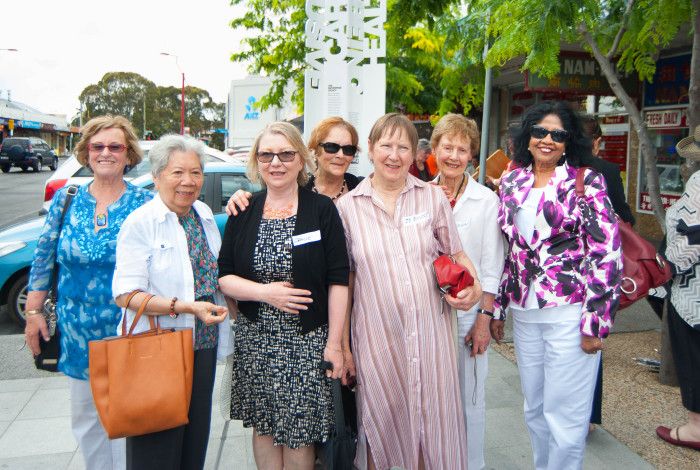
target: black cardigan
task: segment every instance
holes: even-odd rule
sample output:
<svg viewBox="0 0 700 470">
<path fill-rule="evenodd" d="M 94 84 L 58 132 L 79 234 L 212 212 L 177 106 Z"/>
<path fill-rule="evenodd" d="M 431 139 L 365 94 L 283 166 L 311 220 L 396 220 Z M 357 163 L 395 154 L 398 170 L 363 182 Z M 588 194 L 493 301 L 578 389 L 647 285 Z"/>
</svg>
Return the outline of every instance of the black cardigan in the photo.
<svg viewBox="0 0 700 470">
<path fill-rule="evenodd" d="M 293 235 L 299 235 L 320 230 L 321 240 L 292 247 L 292 282 L 296 288 L 310 290 L 313 301 L 306 311 L 300 311 L 302 333 L 307 333 L 320 326 L 328 323 L 328 286 L 332 284 L 341 285 L 349 285 L 349 264 L 343 226 L 337 210 L 331 199 L 299 187 L 297 217 Z M 219 257 L 219 276 L 235 275 L 257 282 L 261 282 L 253 269 L 253 257 L 267 192 L 264 190 L 253 195 L 248 208 L 236 216 L 229 217 L 225 229 Z M 251 321 L 256 321 L 260 302 L 238 301 L 239 310 Z"/>
</svg>

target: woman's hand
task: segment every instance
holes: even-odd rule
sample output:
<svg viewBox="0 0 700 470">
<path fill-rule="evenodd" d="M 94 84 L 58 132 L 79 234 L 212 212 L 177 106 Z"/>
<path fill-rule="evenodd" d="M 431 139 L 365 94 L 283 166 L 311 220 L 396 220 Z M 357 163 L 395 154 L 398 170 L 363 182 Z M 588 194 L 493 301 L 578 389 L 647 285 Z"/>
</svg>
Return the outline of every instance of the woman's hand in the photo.
<svg viewBox="0 0 700 470">
<path fill-rule="evenodd" d="M 40 352 L 39 335 L 40 333 L 44 341 L 49 341 L 50 337 L 49 336 L 47 323 L 43 315 L 39 314 L 33 314 L 26 317 L 25 336 L 25 340 L 34 356 L 37 356 Z"/>
<path fill-rule="evenodd" d="M 298 314 L 300 310 L 306 310 L 309 308 L 305 305 L 313 302 L 310 296 L 311 292 L 304 289 L 297 289 L 289 282 L 286 281 L 282 282 L 275 282 L 263 285 L 265 290 L 263 296 L 262 301 L 287 313 Z"/>
<path fill-rule="evenodd" d="M 603 349 L 603 340 L 597 337 L 585 336 L 582 335 L 581 342 L 581 347 L 584 352 L 588 354 L 594 354 L 599 351 Z"/>
<path fill-rule="evenodd" d="M 326 376 L 333 379 L 341 379 L 344 375 L 344 365 L 343 352 L 341 348 L 337 346 L 329 346 L 327 345 L 324 349 L 323 357 L 325 361 L 330 362 L 333 366 L 332 370 L 326 370 Z"/>
<path fill-rule="evenodd" d="M 448 304 L 454 308 L 465 311 L 469 310 L 473 306 L 481 299 L 482 293 L 481 284 L 477 281 L 475 281 L 474 285 L 470 286 L 461 291 L 454 297 L 449 294 L 445 294 L 444 297 Z"/>
<path fill-rule="evenodd" d="M 503 320 L 491 319 L 489 328 L 491 333 L 492 338 L 499 344 L 503 340 L 504 336 L 504 329 L 505 321 Z"/>
<path fill-rule="evenodd" d="M 219 324 L 228 318 L 228 311 L 226 307 L 216 305 L 210 302 L 196 301 L 191 303 L 189 311 L 207 325 Z"/>
<path fill-rule="evenodd" d="M 234 216 L 238 215 L 238 209 L 242 212 L 246 209 L 249 204 L 249 200 L 252 196 L 252 193 L 239 189 L 231 196 L 229 200 L 225 209 L 228 216 L 234 215 Z"/>
<path fill-rule="evenodd" d="M 490 317 L 482 314 L 477 314 L 476 320 L 470 331 L 465 335 L 464 340 L 466 345 L 471 348 L 470 356 L 474 357 L 477 355 L 485 353 L 488 347 L 490 340 L 489 325 L 490 321 Z"/>
<path fill-rule="evenodd" d="M 343 348 L 343 359 L 344 361 L 345 373 L 341 379 L 342 384 L 351 388 L 353 388 L 356 382 L 356 369 L 352 353 L 349 349 Z"/>
</svg>

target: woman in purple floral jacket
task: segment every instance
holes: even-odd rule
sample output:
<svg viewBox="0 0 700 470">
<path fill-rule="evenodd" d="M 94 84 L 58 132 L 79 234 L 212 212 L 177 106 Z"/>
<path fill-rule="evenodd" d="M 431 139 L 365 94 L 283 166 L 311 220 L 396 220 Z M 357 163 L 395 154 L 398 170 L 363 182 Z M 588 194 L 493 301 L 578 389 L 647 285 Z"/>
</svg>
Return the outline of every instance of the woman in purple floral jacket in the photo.
<svg viewBox="0 0 700 470">
<path fill-rule="evenodd" d="M 508 253 L 491 327 L 494 338 L 502 339 L 506 307 L 513 315 L 515 348 L 525 403 L 525 416 L 531 439 L 536 469 L 580 468 L 582 464 L 596 374 L 604 338 L 609 334 L 618 302 L 622 263 L 618 227 L 602 175 L 591 169 L 585 169 L 585 196 L 578 198 L 574 187 L 580 160 L 591 153 L 591 142 L 584 136 L 578 116 L 565 102 L 545 102 L 527 109 L 514 139 L 516 168 L 503 177 L 500 188 L 501 202 L 498 218 L 509 245 Z"/>
</svg>

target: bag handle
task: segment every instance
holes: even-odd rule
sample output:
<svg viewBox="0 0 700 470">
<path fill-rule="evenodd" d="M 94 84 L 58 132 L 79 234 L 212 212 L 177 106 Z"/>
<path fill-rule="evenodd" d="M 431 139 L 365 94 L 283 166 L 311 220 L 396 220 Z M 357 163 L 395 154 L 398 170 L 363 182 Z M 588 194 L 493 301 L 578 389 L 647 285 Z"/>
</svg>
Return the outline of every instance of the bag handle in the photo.
<svg viewBox="0 0 700 470">
<path fill-rule="evenodd" d="M 585 196 L 585 185 L 584 181 L 585 175 L 585 170 L 589 167 L 579 167 L 577 170 L 575 186 L 576 193 L 577 197 L 582 198 Z"/>
<path fill-rule="evenodd" d="M 154 296 L 153 294 L 147 294 L 145 299 L 141 303 L 133 320 L 128 332 L 128 336 L 132 336 L 136 325 L 140 319 L 144 312 L 148 303 Z M 154 318 L 150 315 L 148 315 L 150 327 L 151 330 L 160 329 L 156 325 Z M 138 290 L 135 290 L 128 296 L 126 304 L 126 310 L 133 297 L 138 293 L 142 291 Z M 122 323 L 122 336 L 127 336 L 126 327 L 127 317 L 126 314 Z"/>
<path fill-rule="evenodd" d="M 78 191 L 78 185 L 71 185 L 67 187 L 66 196 L 60 217 L 59 222 L 58 235 L 56 239 L 56 246 L 58 252 L 58 241 L 60 237 L 64 223 L 66 215 L 72 203 L 74 197 Z M 52 281 L 50 299 L 55 306 L 57 300 L 58 280 L 58 273 L 59 269 L 58 260 L 58 253 L 56 253 L 55 260 L 52 271 Z"/>
<path fill-rule="evenodd" d="M 332 394 L 335 419 L 335 431 L 337 437 L 343 437 L 347 436 L 347 432 L 344 413 L 344 409 L 342 399 L 341 383 L 340 379 L 332 379 Z M 333 368 L 333 364 L 324 360 L 322 363 L 322 369 L 325 371 Z"/>
</svg>

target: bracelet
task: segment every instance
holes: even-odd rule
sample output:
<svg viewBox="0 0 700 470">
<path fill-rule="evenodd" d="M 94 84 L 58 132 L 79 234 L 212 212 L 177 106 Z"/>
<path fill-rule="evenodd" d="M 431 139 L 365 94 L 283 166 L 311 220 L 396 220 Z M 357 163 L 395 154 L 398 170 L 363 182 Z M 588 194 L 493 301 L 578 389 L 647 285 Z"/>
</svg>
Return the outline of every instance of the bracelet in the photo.
<svg viewBox="0 0 700 470">
<path fill-rule="evenodd" d="M 175 313 L 175 306 L 176 302 L 178 299 L 177 297 L 173 297 L 171 300 L 169 312 L 169 316 L 174 319 L 178 317 L 179 313 Z"/>
<path fill-rule="evenodd" d="M 482 308 L 478 308 L 477 311 L 477 313 L 486 315 L 492 318 L 494 318 L 494 314 L 492 311 L 486 310 Z"/>
<path fill-rule="evenodd" d="M 25 317 L 29 317 L 35 315 L 40 315 L 44 313 L 40 310 L 36 309 L 32 309 L 30 310 L 26 310 L 24 313 Z"/>
<path fill-rule="evenodd" d="M 334 348 L 327 346 L 325 346 L 325 350 L 326 349 L 337 352 L 343 352 L 342 348 Z"/>
</svg>

